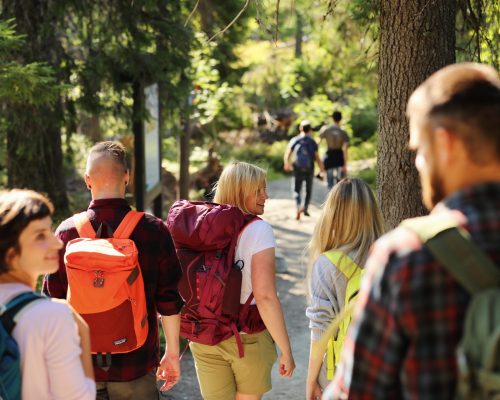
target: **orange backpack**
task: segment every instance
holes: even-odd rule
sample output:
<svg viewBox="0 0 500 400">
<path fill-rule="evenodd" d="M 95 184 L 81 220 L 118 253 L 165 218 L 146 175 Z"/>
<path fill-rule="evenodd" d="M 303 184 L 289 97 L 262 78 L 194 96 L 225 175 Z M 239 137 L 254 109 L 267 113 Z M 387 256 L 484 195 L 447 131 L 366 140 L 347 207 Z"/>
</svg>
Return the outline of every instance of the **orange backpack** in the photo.
<svg viewBox="0 0 500 400">
<path fill-rule="evenodd" d="M 91 352 L 102 358 L 102 354 L 125 353 L 130 352 L 142 346 L 147 338 L 148 330 L 147 311 L 143 278 L 138 261 L 138 251 L 135 244 L 129 237 L 144 214 L 143 212 L 129 211 L 111 238 L 97 238 L 86 212 L 74 215 L 73 219 L 80 238 L 73 239 L 67 245 L 64 259 L 68 278 L 67 300 L 89 325 L 91 340 Z"/>
</svg>

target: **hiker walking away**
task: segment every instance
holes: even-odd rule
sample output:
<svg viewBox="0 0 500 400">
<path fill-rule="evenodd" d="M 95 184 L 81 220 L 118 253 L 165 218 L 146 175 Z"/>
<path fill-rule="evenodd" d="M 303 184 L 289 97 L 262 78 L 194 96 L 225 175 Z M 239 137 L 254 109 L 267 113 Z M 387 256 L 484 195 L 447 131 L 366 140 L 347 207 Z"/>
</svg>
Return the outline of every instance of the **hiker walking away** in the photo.
<svg viewBox="0 0 500 400">
<path fill-rule="evenodd" d="M 457 360 L 456 354 L 466 343 L 459 344 L 462 334 L 474 333 L 476 326 L 471 331 L 463 329 L 464 319 L 471 299 L 469 284 L 481 278 L 486 262 L 492 267 L 490 271 L 499 275 L 500 261 L 500 79 L 497 71 L 487 65 L 465 63 L 448 66 L 434 73 L 413 92 L 407 106 L 410 131 L 410 148 L 416 151 L 416 166 L 420 175 L 424 203 L 431 211 L 431 215 L 408 221 L 377 241 L 367 263 L 365 279 L 360 294 L 360 307 L 345 345 L 340 366 L 325 398 L 371 398 L 454 399 L 457 384 L 466 382 L 466 375 L 459 374 L 459 367 L 476 368 L 480 365 L 468 364 L 468 356 Z M 491 359 L 490 371 L 469 370 L 469 376 L 484 372 L 490 379 L 479 379 L 474 383 L 480 386 L 495 383 L 498 396 L 499 358 L 498 343 L 491 342 L 488 352 L 486 342 L 472 341 L 472 348 L 486 350 L 484 360 Z M 447 229 L 437 234 L 431 242 L 422 243 L 416 222 L 425 229 L 433 229 L 442 222 L 458 225 L 459 229 Z M 472 272 L 467 280 L 458 283 L 457 264 L 473 262 L 480 254 L 485 260 L 472 268 L 462 267 L 462 272 Z M 438 237 L 458 234 L 463 240 L 450 246 Z M 461 252 L 464 244 L 478 251 L 471 257 L 470 251 Z M 491 321 L 482 326 L 492 325 L 498 331 L 498 322 Z M 485 283 L 494 281 L 488 273 Z M 455 257 L 454 263 L 448 263 L 449 257 Z"/>
<path fill-rule="evenodd" d="M 252 320 L 240 321 L 247 328 L 257 327 L 259 329 L 250 329 L 251 333 L 240 332 L 215 345 L 208 345 L 194 342 L 190 343 L 202 395 L 205 400 L 226 400 L 239 399 L 256 400 L 261 399 L 263 394 L 271 389 L 271 369 L 277 358 L 275 343 L 280 350 L 279 363 L 281 376 L 291 377 L 295 366 L 280 300 L 277 295 L 275 271 L 275 250 L 276 244 L 271 226 L 259 218 L 253 218 L 238 235 L 234 256 L 235 263 L 241 264 L 242 270 L 241 292 L 238 297 L 241 307 L 254 296 L 250 303 L 254 310 Z M 258 216 L 263 214 L 266 201 L 268 197 L 266 191 L 266 173 L 263 169 L 244 162 L 233 162 L 225 167 L 216 185 L 214 201 L 219 204 L 235 206 L 248 216 Z M 242 341 L 243 352 L 239 355 L 237 339 Z"/>
<path fill-rule="evenodd" d="M 328 188 L 330 189 L 343 178 L 347 176 L 347 159 L 349 138 L 347 134 L 340 126 L 342 115 L 340 111 L 335 111 L 332 113 L 333 125 L 323 127 L 320 131 L 318 143 L 319 145 L 324 138 L 327 145 L 327 150 L 323 159 L 324 167 L 326 169 L 327 183 Z"/>
<path fill-rule="evenodd" d="M 60 264 L 57 272 L 44 276 L 43 291 L 53 297 L 68 299 L 89 323 L 90 328 L 94 368 L 97 384 L 97 399 L 158 399 L 158 393 L 156 386 L 155 369 L 159 378 L 169 378 L 161 390 L 169 390 L 180 378 L 178 334 L 180 321 L 179 312 L 183 303 L 179 295 L 177 287 L 181 272 L 169 231 L 161 220 L 149 214 L 132 211 L 125 199 L 125 191 L 130 178 L 124 148 L 119 142 L 106 141 L 98 143 L 91 148 L 87 161 L 85 178 L 92 200 L 87 210 L 62 222 L 55 233 L 64 243 L 65 249 L 60 252 Z M 160 362 L 157 313 L 161 315 L 162 326 L 166 337 L 166 350 Z M 100 252 L 98 246 L 102 246 L 106 251 Z M 113 259 L 108 255 L 121 254 Z"/>
<path fill-rule="evenodd" d="M 324 171 L 324 166 L 318 154 L 318 147 L 315 141 L 311 138 L 312 130 L 311 123 L 307 120 L 302 120 L 299 127 L 300 134 L 291 139 L 284 155 L 284 170 L 289 172 L 293 170 L 294 178 L 292 182 L 292 189 L 297 208 L 296 219 L 299 220 L 302 213 L 306 216 L 309 216 L 308 207 L 311 199 L 314 175 L 314 162 L 318 163 L 321 175 Z M 301 192 L 303 183 L 305 183 L 306 193 L 303 207 L 302 205 Z M 293 154 L 293 165 L 291 162 Z"/>
<path fill-rule="evenodd" d="M 340 353 L 350 320 L 350 314 L 344 318 L 339 330 L 329 341 L 327 350 L 320 348 L 319 340 L 333 320 L 344 308 L 348 303 L 354 301 L 359 288 L 362 274 L 369 250 L 374 241 L 383 233 L 384 225 L 380 211 L 370 187 L 361 179 L 347 178 L 340 181 L 329 193 L 313 232 L 309 246 L 309 259 L 308 282 L 310 302 L 305 312 L 310 321 L 311 335 L 310 354 L 306 390 L 306 400 L 315 400 L 321 398 L 322 392 L 333 378 L 335 368 L 340 359 Z"/>
<path fill-rule="evenodd" d="M 33 191 L 15 189 L 0 192 L 0 318 L 1 322 L 0 333 L 9 334 L 14 340 L 19 353 L 14 352 L 13 343 L 8 343 L 6 336 L 0 334 L 0 398 L 33 400 L 38 399 L 53 399 L 86 400 L 95 399 L 96 389 L 91 361 L 89 332 L 87 324 L 64 301 L 55 301 L 34 292 L 39 275 L 56 271 L 58 267 L 58 252 L 63 244 L 53 235 L 51 218 L 54 208 L 47 198 Z"/>
</svg>

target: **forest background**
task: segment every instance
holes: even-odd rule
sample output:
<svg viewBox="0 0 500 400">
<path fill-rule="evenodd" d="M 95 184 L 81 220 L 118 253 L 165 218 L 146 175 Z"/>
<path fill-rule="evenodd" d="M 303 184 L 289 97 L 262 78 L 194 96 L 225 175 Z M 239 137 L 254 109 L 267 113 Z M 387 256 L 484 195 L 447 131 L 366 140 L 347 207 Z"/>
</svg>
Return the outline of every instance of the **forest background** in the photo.
<svg viewBox="0 0 500 400">
<path fill-rule="evenodd" d="M 419 199 L 418 180 L 411 154 L 406 147 L 408 133 L 403 108 L 413 88 L 435 70 L 454 61 L 481 61 L 499 68 L 500 6 L 496 0 L 280 0 L 91 0 L 0 0 L 0 187 L 29 187 L 49 194 L 60 217 L 87 206 L 89 196 L 82 179 L 86 152 L 94 142 L 105 139 L 119 139 L 131 150 L 133 146 L 133 127 L 149 117 L 138 98 L 145 85 L 159 82 L 162 116 L 162 180 L 166 214 L 170 202 L 179 197 L 203 198 L 227 160 L 236 159 L 257 163 L 268 169 L 271 179 L 282 175 L 282 157 L 289 138 L 296 134 L 300 119 L 309 119 L 315 128 L 331 122 L 330 115 L 335 108 L 344 113 L 343 124 L 351 139 L 349 160 L 374 159 L 377 166 L 357 172 L 376 189 L 389 228 L 405 217 L 425 213 Z"/>
</svg>

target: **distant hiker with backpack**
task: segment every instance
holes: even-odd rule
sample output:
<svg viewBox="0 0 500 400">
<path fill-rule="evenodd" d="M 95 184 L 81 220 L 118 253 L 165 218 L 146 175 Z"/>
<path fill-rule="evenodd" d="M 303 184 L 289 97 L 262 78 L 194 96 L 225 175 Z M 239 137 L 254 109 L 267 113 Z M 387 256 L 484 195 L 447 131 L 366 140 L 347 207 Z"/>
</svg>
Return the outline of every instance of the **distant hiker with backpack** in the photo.
<svg viewBox="0 0 500 400">
<path fill-rule="evenodd" d="M 271 389 L 271 369 L 277 357 L 275 343 L 280 350 L 279 363 L 281 376 L 291 377 L 295 367 L 282 309 L 276 288 L 275 265 L 275 241 L 271 225 L 257 217 L 263 214 L 267 198 L 266 187 L 266 173 L 263 169 L 244 162 L 231 162 L 223 171 L 216 185 L 214 203 L 179 201 L 174 204 L 169 212 L 168 221 L 183 270 L 183 277 L 179 286 L 186 303 L 181 315 L 181 335 L 189 340 L 202 395 L 205 400 L 231 400 L 235 399 L 258 400 Z"/>
<path fill-rule="evenodd" d="M 308 209 L 312 193 L 314 174 L 314 163 L 316 162 L 320 169 L 320 174 L 324 174 L 324 166 L 318 154 L 318 146 L 312 137 L 311 139 L 312 129 L 311 123 L 307 120 L 302 120 L 299 126 L 300 134 L 291 139 L 288 144 L 287 149 L 284 155 L 284 170 L 288 172 L 293 170 L 294 178 L 292 184 L 292 189 L 297 208 L 296 219 L 299 220 L 302 213 L 306 216 L 309 216 Z M 302 205 L 301 194 L 303 182 L 305 186 L 306 193 L 303 206 Z"/>
<path fill-rule="evenodd" d="M 32 190 L 13 190 L 0 192 L 0 398 L 4 400 L 33 400 L 43 399 L 94 400 L 97 393 L 91 361 L 89 331 L 87 324 L 63 301 L 56 301 L 34 292 L 38 277 L 43 274 L 56 271 L 58 267 L 58 252 L 63 244 L 53 235 L 51 218 L 54 208 L 47 198 Z"/>
<path fill-rule="evenodd" d="M 321 348 L 320 339 L 331 323 L 344 309 L 350 303 L 356 301 L 365 264 L 370 247 L 383 232 L 384 224 L 380 211 L 370 187 L 362 180 L 355 178 L 347 178 L 340 181 L 329 193 L 313 232 L 309 246 L 309 259 L 308 281 L 310 302 L 305 312 L 310 321 L 311 335 L 310 357 L 306 385 L 306 400 L 321 399 L 322 392 L 333 378 L 335 369 L 340 359 L 340 353 L 351 317 L 349 312 L 343 319 L 338 330 L 328 341 L 327 349 Z"/>
<path fill-rule="evenodd" d="M 498 72 L 490 66 L 471 63 L 448 65 L 431 75 L 411 95 L 407 108 L 410 132 L 410 148 L 416 151 L 416 166 L 420 175 L 424 203 L 432 211 L 429 216 L 404 221 L 402 225 L 376 242 L 368 261 L 350 334 L 345 342 L 341 363 L 334 380 L 325 393 L 324 399 L 364 398 L 377 399 L 454 399 L 461 390 L 467 399 L 491 399 L 500 397 L 500 83 Z"/>
<path fill-rule="evenodd" d="M 347 176 L 347 161 L 349 138 L 347 134 L 340 126 L 342 115 L 340 111 L 335 111 L 332 113 L 333 125 L 324 126 L 320 131 L 318 145 L 324 139 L 327 145 L 327 150 L 323 159 L 324 167 L 326 169 L 327 183 L 328 188 L 330 189 L 343 178 Z"/>
<path fill-rule="evenodd" d="M 161 220 L 149 214 L 132 211 L 125 199 L 125 191 L 130 178 L 124 146 L 117 142 L 106 141 L 98 143 L 91 148 L 87 161 L 85 180 L 93 198 L 86 212 L 77 214 L 61 223 L 56 232 L 66 247 L 60 254 L 59 271 L 45 276 L 43 290 L 52 297 L 66 298 L 90 325 L 92 359 L 97 383 L 97 399 L 158 399 L 155 370 L 159 379 L 167 380 L 161 390 L 167 390 L 177 383 L 180 377 L 179 350 L 179 312 L 183 304 L 177 288 L 181 272 L 169 231 Z M 160 362 L 159 350 L 158 313 L 160 317 L 166 338 L 166 350 Z"/>
</svg>

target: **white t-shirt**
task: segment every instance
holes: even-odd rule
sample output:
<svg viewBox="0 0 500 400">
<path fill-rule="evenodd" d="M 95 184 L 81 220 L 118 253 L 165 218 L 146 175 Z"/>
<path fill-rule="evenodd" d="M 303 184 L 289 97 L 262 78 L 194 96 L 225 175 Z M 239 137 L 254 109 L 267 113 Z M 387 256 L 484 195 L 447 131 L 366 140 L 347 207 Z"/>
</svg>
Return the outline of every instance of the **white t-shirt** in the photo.
<svg viewBox="0 0 500 400">
<path fill-rule="evenodd" d="M 251 264 L 253 255 L 267 249 L 277 247 L 271 225 L 263 220 L 256 220 L 245 227 L 238 240 L 235 253 L 235 261 L 242 260 L 244 264 L 242 271 L 242 286 L 240 298 L 240 303 L 244 304 L 252 292 L 252 286 L 251 279 L 252 275 L 251 268 Z M 255 300 L 254 298 L 250 304 L 255 304 Z"/>
<path fill-rule="evenodd" d="M 22 378 L 22 400 L 29 400 L 78 400 L 94 400 L 96 395 L 96 386 L 93 380 L 85 376 L 80 357 L 81 351 L 78 329 L 70 310 L 65 304 L 58 303 L 47 299 L 32 301 L 20 311 L 15 318 L 16 324 L 12 332 L 12 336 L 16 341 L 20 350 Z M 31 287 L 18 283 L 0 284 L 0 304 L 4 304 L 17 295 L 23 292 L 31 291 Z"/>
</svg>

